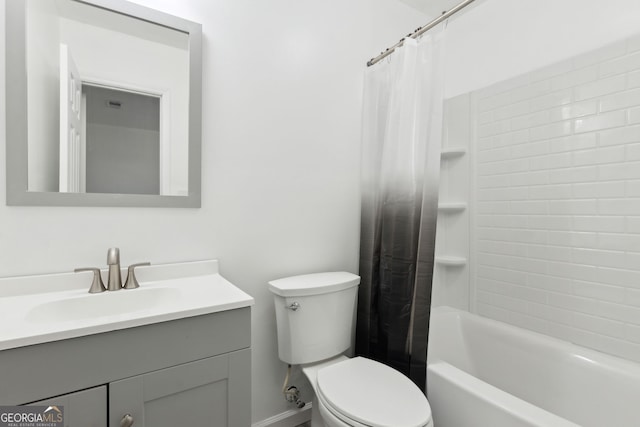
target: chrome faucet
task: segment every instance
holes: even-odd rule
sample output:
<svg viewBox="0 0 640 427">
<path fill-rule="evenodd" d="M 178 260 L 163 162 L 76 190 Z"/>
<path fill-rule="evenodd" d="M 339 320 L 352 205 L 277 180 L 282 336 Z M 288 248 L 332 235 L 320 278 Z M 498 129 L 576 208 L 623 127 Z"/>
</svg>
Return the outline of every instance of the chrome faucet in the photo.
<svg viewBox="0 0 640 427">
<path fill-rule="evenodd" d="M 107 291 L 116 291 L 122 289 L 122 281 L 121 276 L 120 263 L 119 248 L 109 248 L 107 255 L 108 272 L 108 276 Z"/>
<path fill-rule="evenodd" d="M 90 271 L 94 272 L 93 282 L 88 293 L 100 293 L 106 291 L 116 291 L 122 289 L 134 289 L 140 286 L 136 278 L 134 269 L 138 267 L 151 265 L 149 262 L 145 262 L 129 265 L 126 281 L 123 287 L 120 265 L 120 259 L 119 248 L 110 248 L 107 253 L 108 275 L 107 287 L 104 286 L 101 276 L 101 272 L 99 268 L 78 268 L 74 270 L 75 272 Z"/>
</svg>

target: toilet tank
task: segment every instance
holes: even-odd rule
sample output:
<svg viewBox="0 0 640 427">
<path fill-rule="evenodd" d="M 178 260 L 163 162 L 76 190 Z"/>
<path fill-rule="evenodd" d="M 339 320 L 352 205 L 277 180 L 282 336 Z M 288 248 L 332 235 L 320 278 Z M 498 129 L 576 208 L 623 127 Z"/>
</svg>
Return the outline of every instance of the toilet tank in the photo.
<svg viewBox="0 0 640 427">
<path fill-rule="evenodd" d="M 279 358 L 289 364 L 306 364 L 326 359 L 340 354 L 349 348 L 351 344 L 357 297 L 357 292 L 360 276 L 347 272 L 327 272 L 289 277 L 268 282 L 269 289 L 274 295 L 278 340 Z"/>
</svg>

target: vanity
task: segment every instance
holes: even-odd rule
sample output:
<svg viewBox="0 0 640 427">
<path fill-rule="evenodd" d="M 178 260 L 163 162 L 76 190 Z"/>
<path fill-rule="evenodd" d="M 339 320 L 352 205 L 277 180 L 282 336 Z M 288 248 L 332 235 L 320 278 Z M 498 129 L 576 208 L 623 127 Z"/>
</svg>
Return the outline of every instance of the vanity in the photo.
<svg viewBox="0 0 640 427">
<path fill-rule="evenodd" d="M 202 24 L 123 0 L 5 0 L 5 16 L 6 114 L 6 203 L 10 206 L 42 206 L 198 208 L 201 204 L 202 62 Z M 140 287 L 93 293 L 91 272 L 0 278 L 0 405 L 63 406 L 65 426 L 80 427 L 249 426 L 251 422 L 251 297 L 220 276 L 216 260 L 142 267 L 136 270 Z"/>
<path fill-rule="evenodd" d="M 6 112 L 6 202 L 8 206 L 42 206 L 198 208 L 201 204 L 202 24 L 123 0 L 5 0 L 5 18 Z M 41 405 L 63 407 L 65 426 L 78 427 L 249 426 L 251 422 L 251 297 L 220 276 L 216 260 L 136 268 L 139 289 L 119 289 L 119 283 L 109 283 L 110 291 L 93 293 L 91 272 L 0 278 L 0 405 Z"/>
<path fill-rule="evenodd" d="M 175 264 L 154 265 L 136 270 L 140 285 L 138 289 L 88 294 L 91 273 L 70 273 L 0 279 L 0 402 L 4 405 L 58 405 L 64 408 L 65 426 L 77 427 L 166 426 L 249 426 L 251 422 L 251 307 L 254 299 L 219 275 L 217 260 Z"/>
</svg>

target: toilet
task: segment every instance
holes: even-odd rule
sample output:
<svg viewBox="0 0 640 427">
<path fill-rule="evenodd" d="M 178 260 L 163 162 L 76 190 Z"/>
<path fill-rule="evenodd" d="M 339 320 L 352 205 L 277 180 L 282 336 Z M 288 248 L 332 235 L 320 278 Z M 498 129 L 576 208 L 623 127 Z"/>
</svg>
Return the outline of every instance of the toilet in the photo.
<svg viewBox="0 0 640 427">
<path fill-rule="evenodd" d="M 403 374 L 381 363 L 362 357 L 347 358 L 343 353 L 351 346 L 352 341 L 357 293 L 360 277 L 349 272 L 327 272 L 289 277 L 268 282 L 269 289 L 274 295 L 277 329 L 279 358 L 289 365 L 299 365 L 315 391 L 312 407 L 312 427 L 433 427 L 430 405 L 422 391 Z"/>
</svg>

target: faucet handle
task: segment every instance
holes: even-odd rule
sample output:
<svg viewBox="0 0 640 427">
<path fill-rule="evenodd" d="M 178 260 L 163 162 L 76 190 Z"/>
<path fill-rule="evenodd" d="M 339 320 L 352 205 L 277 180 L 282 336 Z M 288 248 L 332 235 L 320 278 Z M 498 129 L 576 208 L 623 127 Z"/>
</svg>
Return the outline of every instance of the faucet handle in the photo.
<svg viewBox="0 0 640 427">
<path fill-rule="evenodd" d="M 136 267 L 143 266 L 147 266 L 151 265 L 150 262 L 145 262 L 141 263 L 131 264 L 128 268 L 127 278 L 123 287 L 125 289 L 134 289 L 139 287 L 139 284 L 136 278 L 134 270 Z"/>
<path fill-rule="evenodd" d="M 100 293 L 106 291 L 106 289 L 103 283 L 100 270 L 99 268 L 77 268 L 73 271 L 76 272 L 93 271 L 94 274 L 91 286 L 88 292 L 91 293 Z"/>
</svg>

